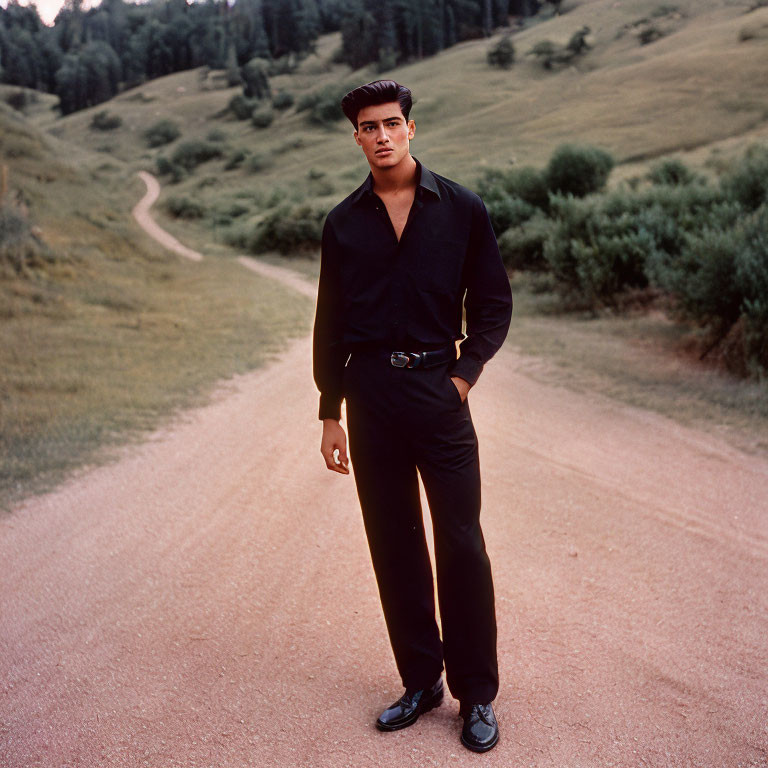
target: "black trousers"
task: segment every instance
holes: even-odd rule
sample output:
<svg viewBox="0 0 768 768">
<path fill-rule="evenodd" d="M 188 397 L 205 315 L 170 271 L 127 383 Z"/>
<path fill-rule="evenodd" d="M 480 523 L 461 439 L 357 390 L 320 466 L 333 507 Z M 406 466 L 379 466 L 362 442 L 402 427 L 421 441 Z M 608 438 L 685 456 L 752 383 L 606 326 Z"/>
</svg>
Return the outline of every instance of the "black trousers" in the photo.
<svg viewBox="0 0 768 768">
<path fill-rule="evenodd" d="M 478 443 L 467 400 L 463 401 L 449 374 L 450 362 L 427 368 L 398 368 L 391 365 L 387 350 L 353 351 L 343 374 L 347 413 L 348 448 L 384 615 L 398 671 L 404 687 L 418 689 L 432 685 L 445 665 L 447 686 L 454 698 L 471 703 L 489 703 L 498 692 L 497 633 L 492 572 L 480 523 L 481 494 Z M 423 482 L 432 519 L 442 640 L 435 616 L 434 583 L 423 523 L 417 469 Z"/>
</svg>

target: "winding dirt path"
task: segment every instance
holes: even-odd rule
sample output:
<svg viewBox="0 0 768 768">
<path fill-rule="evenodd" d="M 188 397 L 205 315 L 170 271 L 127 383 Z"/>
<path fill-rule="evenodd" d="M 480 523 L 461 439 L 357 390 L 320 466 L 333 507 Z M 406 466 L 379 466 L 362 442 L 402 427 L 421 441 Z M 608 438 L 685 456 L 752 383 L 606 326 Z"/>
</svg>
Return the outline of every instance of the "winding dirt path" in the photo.
<svg viewBox="0 0 768 768">
<path fill-rule="evenodd" d="M 534 381 L 524 374 L 524 362 L 508 344 L 487 367 L 469 399 L 479 436 L 483 476 L 483 524 L 496 584 L 501 686 L 495 708 L 501 725 L 501 743 L 485 756 L 469 753 L 459 743 L 458 704 L 451 699 L 404 731 L 380 734 L 372 725 L 377 713 L 401 693 L 383 622 L 352 477 L 326 471 L 320 455 L 309 336 L 291 345 L 278 362 L 223 384 L 209 405 L 190 411 L 113 464 L 82 472 L 50 494 L 29 499 L 0 521 L 2 588 L 0 595 L 0 765 L 10 768 L 107 766 L 194 767 L 292 766 L 380 768 L 411 766 L 725 767 L 768 766 L 768 463 L 657 415 Z"/>
</svg>

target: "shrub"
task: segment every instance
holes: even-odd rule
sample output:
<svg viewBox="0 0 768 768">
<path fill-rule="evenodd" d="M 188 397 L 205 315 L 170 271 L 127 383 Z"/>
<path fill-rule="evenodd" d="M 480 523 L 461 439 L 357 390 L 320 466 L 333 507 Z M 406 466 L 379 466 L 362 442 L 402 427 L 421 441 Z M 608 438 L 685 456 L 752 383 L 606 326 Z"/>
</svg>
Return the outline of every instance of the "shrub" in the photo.
<svg viewBox="0 0 768 768">
<path fill-rule="evenodd" d="M 272 106 L 276 109 L 282 111 L 288 109 L 294 105 L 294 98 L 292 94 L 286 91 L 281 90 L 274 95 L 272 99 Z"/>
<path fill-rule="evenodd" d="M 274 119 L 274 113 L 270 105 L 263 105 L 254 109 L 251 117 L 251 121 L 254 126 L 258 128 L 266 128 L 270 126 Z"/>
<path fill-rule="evenodd" d="M 35 228 L 30 223 L 26 214 L 14 206 L 6 204 L 0 204 L 0 275 L 7 273 L 15 275 L 24 275 L 29 273 L 29 269 L 44 266 L 46 262 L 52 262 L 56 260 L 56 256 L 37 235 Z"/>
<path fill-rule="evenodd" d="M 553 64 L 557 61 L 560 49 L 552 41 L 544 40 L 535 44 L 527 54 L 532 55 L 536 57 L 538 61 L 545 69 L 549 70 L 553 68 Z"/>
<path fill-rule="evenodd" d="M 509 33 L 503 35 L 499 41 L 488 50 L 487 55 L 487 59 L 489 66 L 507 69 L 511 67 L 514 62 L 515 52 L 514 46 Z"/>
<path fill-rule="evenodd" d="M 308 250 L 314 250 L 319 247 L 322 233 L 322 224 L 327 212 L 318 208 L 314 209 L 307 204 L 296 206 L 283 205 L 267 215 L 258 227 L 249 245 L 252 251 L 258 253 L 273 250 L 289 255 Z"/>
<path fill-rule="evenodd" d="M 653 247 L 653 239 L 649 233 L 635 226 L 632 214 L 618 206 L 613 208 L 603 207 L 599 199 L 579 199 L 572 196 L 555 196 L 550 200 L 554 222 L 544 243 L 544 257 L 552 272 L 560 292 L 592 308 L 614 304 L 618 293 L 627 289 L 646 287 L 648 282 L 644 269 L 646 253 Z"/>
<path fill-rule="evenodd" d="M 493 229 L 497 235 L 512 227 L 516 227 L 528 220 L 535 214 L 536 208 L 520 198 L 504 194 L 503 196 L 489 199 L 486 204 Z"/>
<path fill-rule="evenodd" d="M 663 37 L 665 33 L 656 25 L 652 23 L 649 23 L 641 28 L 638 34 L 638 39 L 641 45 L 647 45 L 652 43 Z"/>
<path fill-rule="evenodd" d="M 265 153 L 255 153 L 249 157 L 246 166 L 246 168 L 249 172 L 254 173 L 262 171 L 271 166 L 273 162 L 271 156 Z"/>
<path fill-rule="evenodd" d="M 90 126 L 93 129 L 104 131 L 109 131 L 119 128 L 122 124 L 122 119 L 117 115 L 112 115 L 105 109 L 94 114 L 91 121 Z"/>
<path fill-rule="evenodd" d="M 219 212 L 219 216 L 226 217 L 233 219 L 244 215 L 250 212 L 250 208 L 244 204 L 236 201 L 226 204 Z"/>
<path fill-rule="evenodd" d="M 732 230 L 724 232 L 706 229 L 697 234 L 687 233 L 684 247 L 678 256 L 657 255 L 649 265 L 649 271 L 653 276 L 654 282 L 674 296 L 677 302 L 677 311 L 684 317 L 692 318 L 700 324 L 709 327 L 719 338 L 724 336 L 739 317 L 741 300 L 735 281 L 736 270 L 735 263 L 736 255 L 743 245 L 740 237 Z"/>
<path fill-rule="evenodd" d="M 683 185 L 691 183 L 696 179 L 695 174 L 679 159 L 667 159 L 652 166 L 646 177 L 654 184 L 659 185 Z"/>
<path fill-rule="evenodd" d="M 545 172 L 548 187 L 552 192 L 580 197 L 599 191 L 603 188 L 615 162 L 610 154 L 596 147 L 565 144 L 558 147 L 553 154 Z"/>
<path fill-rule="evenodd" d="M 544 243 L 552 225 L 551 221 L 543 215 L 539 213 L 521 225 L 507 229 L 500 237 L 498 241 L 500 252 L 505 265 L 513 269 L 539 271 L 546 267 L 544 256 Z"/>
<path fill-rule="evenodd" d="M 549 203 L 547 182 L 543 174 L 535 168 L 524 166 L 524 167 L 507 170 L 487 169 L 477 183 L 477 193 L 486 200 L 507 196 L 515 197 L 535 207 L 546 211 Z"/>
<path fill-rule="evenodd" d="M 748 211 L 755 211 L 768 200 L 768 147 L 756 145 L 749 148 L 746 153 L 723 178 L 721 184 L 723 190 L 726 195 L 737 202 Z"/>
<path fill-rule="evenodd" d="M 586 39 L 591 32 L 591 29 L 587 26 L 585 26 L 573 33 L 566 46 L 566 50 L 571 53 L 574 57 L 582 55 L 591 48 L 589 44 L 588 44 Z"/>
<path fill-rule="evenodd" d="M 186 197 L 171 197 L 166 200 L 165 206 L 169 213 L 175 218 L 190 219 L 197 219 L 202 218 L 205 214 L 205 209 L 198 203 Z"/>
<path fill-rule="evenodd" d="M 764 205 L 743 223 L 742 236 L 744 247 L 736 254 L 735 269 L 735 278 L 737 287 L 743 298 L 741 309 L 745 321 L 744 344 L 744 352 L 748 369 L 753 373 L 768 373 L 768 203 Z"/>
<path fill-rule="evenodd" d="M 246 98 L 242 93 L 237 93 L 229 100 L 227 108 L 239 120 L 246 120 L 250 118 L 257 103 L 257 99 L 252 99 Z"/>
<path fill-rule="evenodd" d="M 206 139 L 207 141 L 216 142 L 223 142 L 227 140 L 227 135 L 222 129 L 214 128 L 207 134 Z"/>
<path fill-rule="evenodd" d="M 325 123 L 337 121 L 345 117 L 340 105 L 342 97 L 350 90 L 358 86 L 357 81 L 344 83 L 331 84 L 302 96 L 295 107 L 298 112 L 307 111 L 307 121 L 314 123 Z"/>
<path fill-rule="evenodd" d="M 269 62 L 262 58 L 256 57 L 249 60 L 243 67 L 241 72 L 244 83 L 243 90 L 243 94 L 246 99 L 263 99 L 271 97 L 271 90 L 268 79 L 269 69 Z"/>
<path fill-rule="evenodd" d="M 225 170 L 232 170 L 240 167 L 247 157 L 248 155 L 247 150 L 241 148 L 233 151 L 227 160 L 224 167 Z"/>
<path fill-rule="evenodd" d="M 159 147 L 170 143 L 176 139 L 182 134 L 177 124 L 170 120 L 165 119 L 157 122 L 144 131 L 144 137 L 149 147 Z"/>
<path fill-rule="evenodd" d="M 192 171 L 199 165 L 211 159 L 217 158 L 222 156 L 223 152 L 222 148 L 215 144 L 199 140 L 195 140 L 185 142 L 177 146 L 171 157 L 171 163 L 179 166 L 183 168 L 187 171 Z"/>
<path fill-rule="evenodd" d="M 170 175 L 172 183 L 177 183 L 183 178 L 184 170 L 181 166 L 173 162 L 164 156 L 158 156 L 155 161 L 157 173 L 162 176 Z"/>
</svg>

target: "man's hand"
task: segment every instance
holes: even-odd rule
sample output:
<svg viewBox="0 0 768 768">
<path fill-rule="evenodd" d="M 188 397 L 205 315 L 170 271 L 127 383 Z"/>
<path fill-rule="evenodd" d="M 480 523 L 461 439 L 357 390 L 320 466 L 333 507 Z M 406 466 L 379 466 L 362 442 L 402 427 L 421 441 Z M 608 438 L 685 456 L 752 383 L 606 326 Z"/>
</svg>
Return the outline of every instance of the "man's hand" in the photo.
<svg viewBox="0 0 768 768">
<path fill-rule="evenodd" d="M 323 419 L 323 431 L 321 443 L 321 453 L 325 460 L 328 469 L 334 471 L 345 474 L 349 474 L 348 461 L 346 446 L 346 435 L 343 428 L 338 420 L 330 418 Z M 334 454 L 338 449 L 338 464 L 335 459 Z"/>
<path fill-rule="evenodd" d="M 457 388 L 460 394 L 462 403 L 466 399 L 468 392 L 472 385 L 464 379 L 460 377 L 456 376 L 450 376 L 451 380 Z"/>
</svg>

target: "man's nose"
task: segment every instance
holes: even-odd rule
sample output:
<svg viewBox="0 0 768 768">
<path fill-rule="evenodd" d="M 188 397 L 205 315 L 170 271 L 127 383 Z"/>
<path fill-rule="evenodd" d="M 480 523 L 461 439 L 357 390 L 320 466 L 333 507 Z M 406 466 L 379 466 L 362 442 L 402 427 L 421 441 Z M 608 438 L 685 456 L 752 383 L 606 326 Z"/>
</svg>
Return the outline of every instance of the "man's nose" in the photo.
<svg viewBox="0 0 768 768">
<path fill-rule="evenodd" d="M 385 130 L 383 125 L 378 129 L 377 136 L 377 142 L 382 143 L 388 140 L 388 136 Z"/>
</svg>

